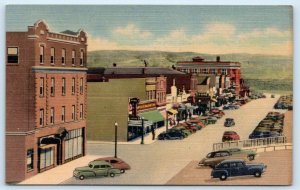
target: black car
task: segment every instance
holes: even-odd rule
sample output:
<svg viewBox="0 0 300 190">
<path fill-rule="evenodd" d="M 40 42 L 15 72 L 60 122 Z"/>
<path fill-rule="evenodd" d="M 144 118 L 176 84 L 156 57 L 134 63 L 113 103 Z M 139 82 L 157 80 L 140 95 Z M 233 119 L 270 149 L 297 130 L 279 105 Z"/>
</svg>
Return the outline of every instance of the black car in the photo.
<svg viewBox="0 0 300 190">
<path fill-rule="evenodd" d="M 182 133 L 175 131 L 169 131 L 167 132 L 163 132 L 158 135 L 158 140 L 176 140 L 183 139 L 184 137 Z"/>
<path fill-rule="evenodd" d="M 249 135 L 249 139 L 263 138 L 274 137 L 278 137 L 281 135 L 277 132 L 271 131 L 254 131 Z"/>
<path fill-rule="evenodd" d="M 225 127 L 230 127 L 235 125 L 235 122 L 233 118 L 226 118 L 224 124 Z"/>
</svg>

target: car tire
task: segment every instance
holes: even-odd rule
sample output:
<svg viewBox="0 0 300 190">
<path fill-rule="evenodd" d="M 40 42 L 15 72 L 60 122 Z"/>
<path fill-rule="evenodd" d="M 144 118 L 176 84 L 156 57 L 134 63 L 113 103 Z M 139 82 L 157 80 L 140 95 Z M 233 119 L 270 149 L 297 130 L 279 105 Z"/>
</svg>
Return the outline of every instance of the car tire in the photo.
<svg viewBox="0 0 300 190">
<path fill-rule="evenodd" d="M 120 169 L 121 173 L 125 173 L 125 169 L 121 169 L 121 171 Z"/>
<path fill-rule="evenodd" d="M 110 173 L 109 176 L 111 177 L 115 177 L 115 173 Z"/>
<path fill-rule="evenodd" d="M 255 173 L 254 171 L 254 176 L 257 177 L 261 177 L 261 172 L 260 171 L 256 171 Z"/>
<path fill-rule="evenodd" d="M 219 176 L 220 180 L 225 181 L 227 179 L 227 175 L 224 173 L 222 174 L 221 174 L 220 178 Z"/>
<path fill-rule="evenodd" d="M 80 175 L 79 178 L 80 180 L 84 180 L 85 176 L 84 175 Z"/>
<path fill-rule="evenodd" d="M 255 156 L 253 155 L 249 155 L 248 158 L 249 161 L 251 161 L 255 159 Z"/>
</svg>

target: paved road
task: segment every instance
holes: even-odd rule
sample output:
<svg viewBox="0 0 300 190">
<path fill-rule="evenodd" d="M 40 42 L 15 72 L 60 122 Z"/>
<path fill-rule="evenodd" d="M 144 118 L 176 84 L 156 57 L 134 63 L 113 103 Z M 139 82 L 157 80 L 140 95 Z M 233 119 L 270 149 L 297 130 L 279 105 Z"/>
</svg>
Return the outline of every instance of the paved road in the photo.
<svg viewBox="0 0 300 190">
<path fill-rule="evenodd" d="M 225 116 L 219 120 L 216 124 L 207 126 L 207 127 L 185 139 L 180 141 L 156 141 L 155 143 L 142 145 L 130 145 L 126 144 L 118 146 L 118 156 L 122 158 L 132 166 L 131 170 L 120 176 L 113 178 L 107 178 L 103 177 L 99 178 L 92 178 L 81 181 L 74 178 L 71 178 L 63 183 L 64 184 L 131 184 L 139 185 L 140 184 L 165 184 L 184 167 L 193 160 L 198 160 L 205 156 L 208 152 L 212 151 L 212 144 L 216 142 L 221 142 L 223 132 L 229 129 L 222 126 L 226 117 L 230 117 L 234 118 L 237 124 L 231 129 L 236 131 L 240 135 L 241 139 L 247 139 L 249 135 L 259 122 L 265 117 L 268 112 L 273 110 L 273 106 L 278 98 L 267 98 L 253 101 L 236 110 L 225 111 Z M 88 155 L 113 155 L 113 144 L 102 144 L 88 144 Z"/>
</svg>

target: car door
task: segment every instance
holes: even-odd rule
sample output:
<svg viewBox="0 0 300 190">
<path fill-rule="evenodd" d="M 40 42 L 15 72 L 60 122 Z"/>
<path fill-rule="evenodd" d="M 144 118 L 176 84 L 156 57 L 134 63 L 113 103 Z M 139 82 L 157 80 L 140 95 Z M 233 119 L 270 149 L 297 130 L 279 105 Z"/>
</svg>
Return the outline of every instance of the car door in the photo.
<svg viewBox="0 0 300 190">
<path fill-rule="evenodd" d="M 246 175 L 247 173 L 247 169 L 243 163 L 241 162 L 237 162 L 237 165 L 238 175 Z"/>
<path fill-rule="evenodd" d="M 106 169 L 107 171 L 106 166 L 104 163 L 104 165 L 95 165 L 94 168 L 96 170 L 94 170 L 97 175 L 98 176 L 102 176 L 107 175 L 106 172 L 107 174 Z M 97 166 L 97 168 L 95 167 Z"/>
<path fill-rule="evenodd" d="M 239 171 L 237 165 L 237 163 L 235 162 L 231 162 L 230 165 L 230 176 L 235 176 L 239 175 Z"/>
</svg>

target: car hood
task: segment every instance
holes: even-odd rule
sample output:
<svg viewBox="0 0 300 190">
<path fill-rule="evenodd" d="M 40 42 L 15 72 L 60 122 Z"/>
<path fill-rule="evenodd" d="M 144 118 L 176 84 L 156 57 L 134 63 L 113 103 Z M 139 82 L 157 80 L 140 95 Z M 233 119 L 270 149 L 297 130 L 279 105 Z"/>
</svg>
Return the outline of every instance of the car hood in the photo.
<svg viewBox="0 0 300 190">
<path fill-rule="evenodd" d="M 255 164 L 248 164 L 246 165 L 250 168 L 263 168 L 261 169 L 266 168 L 268 167 L 262 163 L 259 163 Z"/>
<path fill-rule="evenodd" d="M 87 166 L 83 166 L 85 167 L 79 167 L 75 168 L 75 171 L 82 171 L 91 170 L 91 168 Z"/>
<path fill-rule="evenodd" d="M 204 159 L 200 160 L 199 164 L 204 164 L 207 159 L 208 158 L 202 158 Z"/>
</svg>

